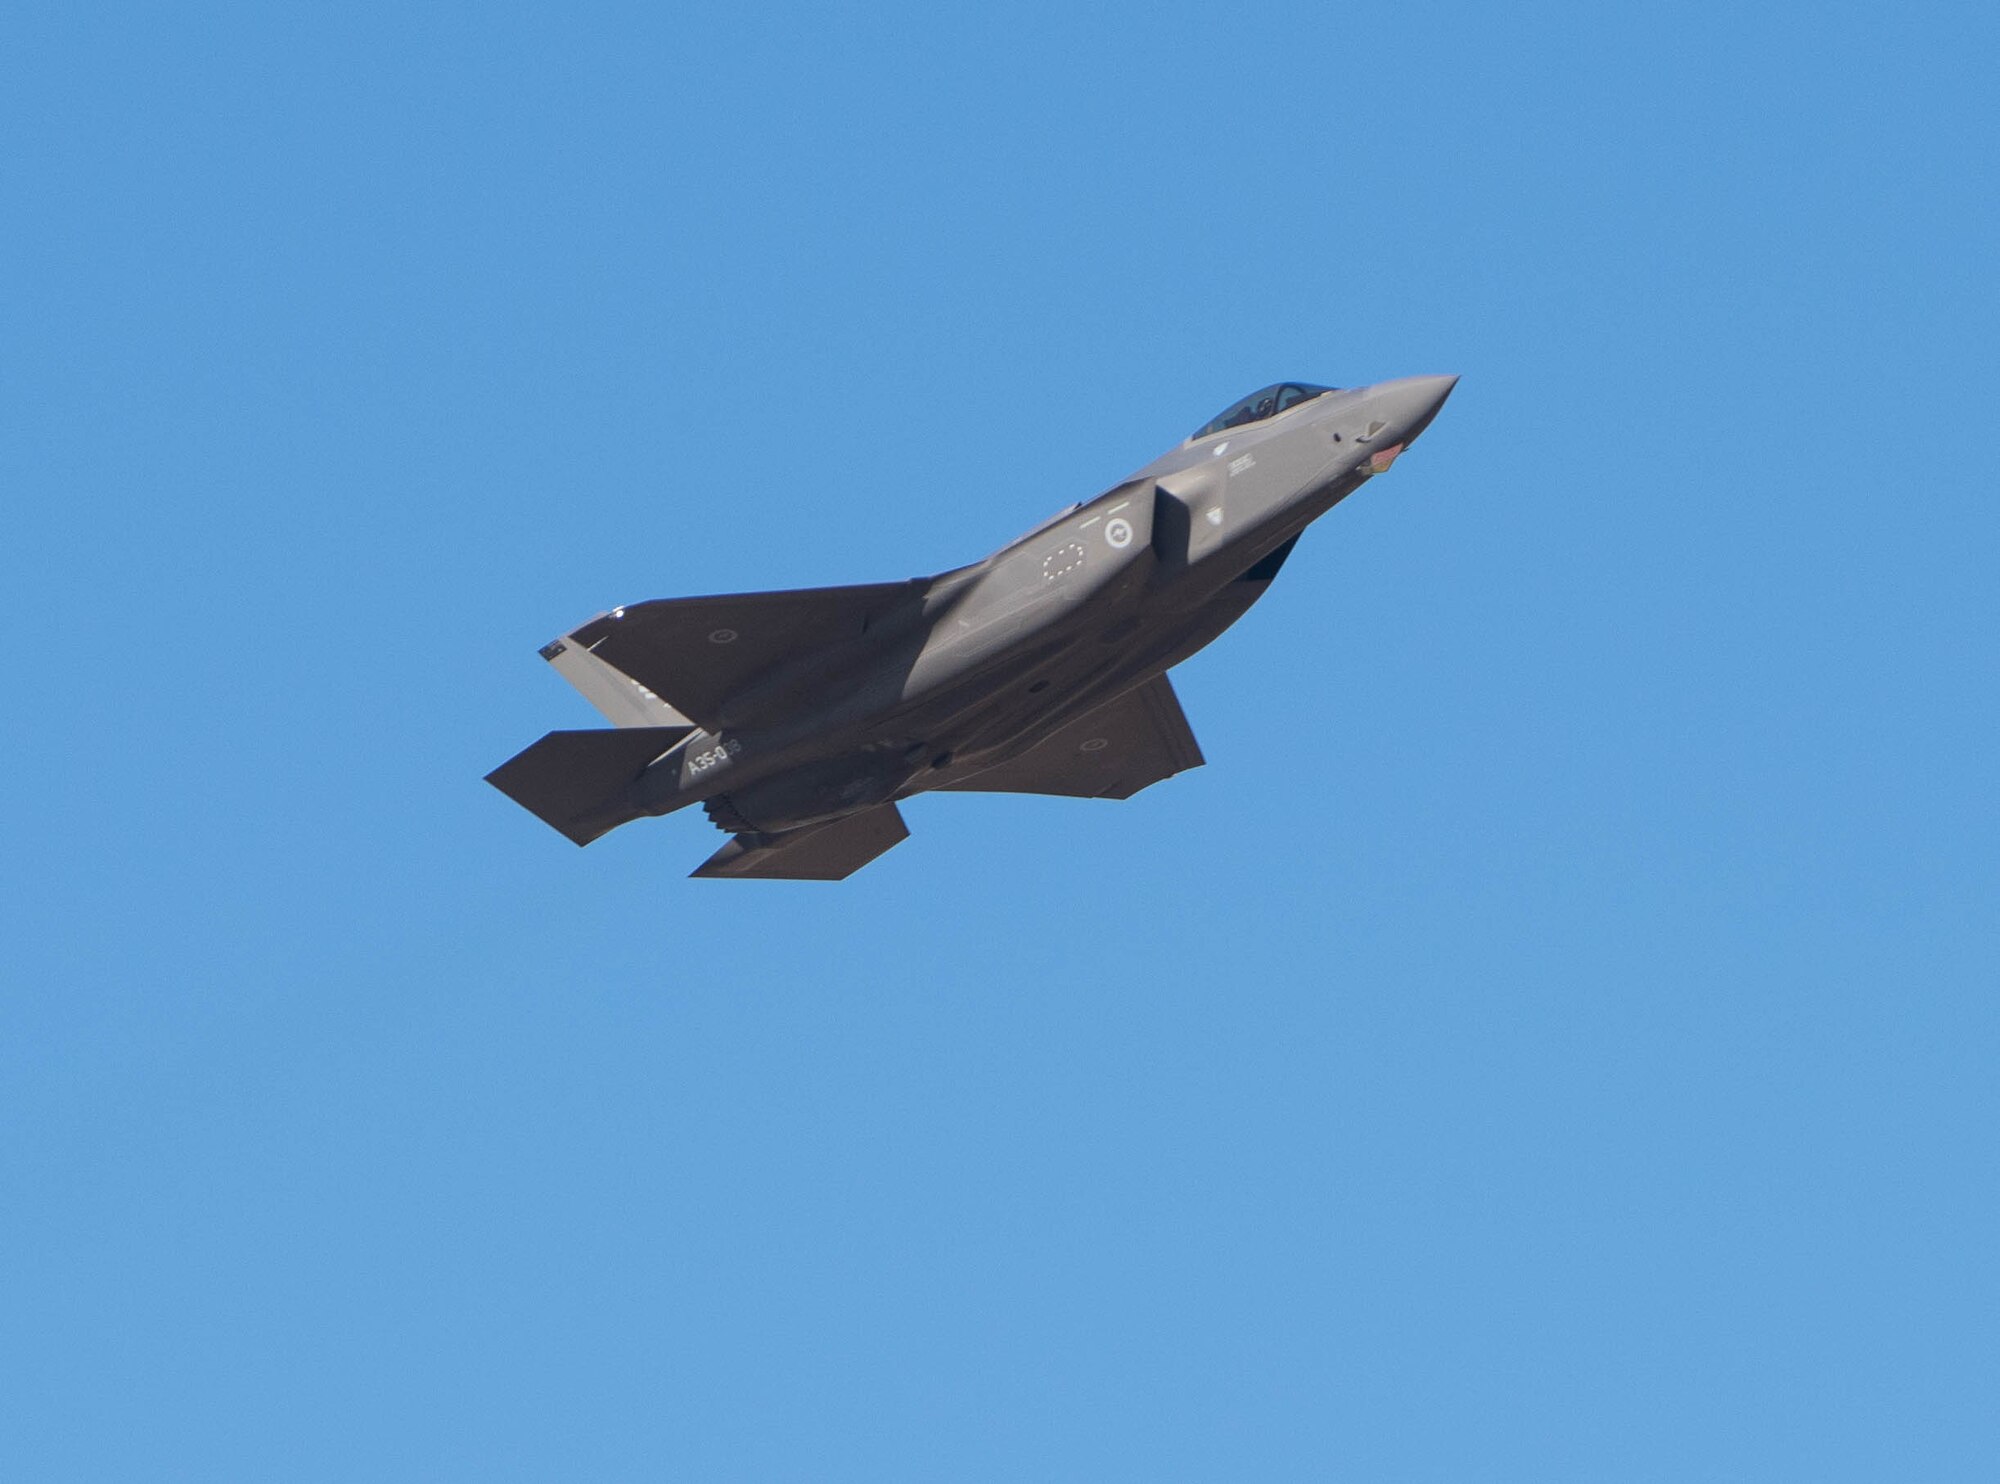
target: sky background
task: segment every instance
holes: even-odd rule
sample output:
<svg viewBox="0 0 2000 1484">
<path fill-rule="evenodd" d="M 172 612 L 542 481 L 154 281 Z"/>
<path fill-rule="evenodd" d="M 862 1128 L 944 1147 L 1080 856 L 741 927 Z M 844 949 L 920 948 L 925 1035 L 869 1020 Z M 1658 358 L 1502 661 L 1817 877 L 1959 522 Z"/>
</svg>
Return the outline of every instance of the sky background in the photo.
<svg viewBox="0 0 2000 1484">
<path fill-rule="evenodd" d="M 824 6 L 29 5 L 1 22 L 0 603 L 9 634 L 0 898 L 0 1475 L 12 1479 L 1979 1480 L 2000 1472 L 2000 806 L 1996 806 L 1996 12 L 1991 5 Z M 1464 380 L 1418 451 L 1312 529 L 1261 608 L 1174 677 L 1210 764 L 1125 802 L 935 795 L 907 807 L 913 838 L 843 885 L 685 881 L 721 840 L 698 812 L 631 826 L 580 852 L 481 781 L 542 731 L 598 721 L 534 651 L 600 609 L 659 596 L 898 579 L 965 563 L 1139 466 L 1254 386 L 1289 377 L 1347 385 L 1440 371 Z"/>
</svg>

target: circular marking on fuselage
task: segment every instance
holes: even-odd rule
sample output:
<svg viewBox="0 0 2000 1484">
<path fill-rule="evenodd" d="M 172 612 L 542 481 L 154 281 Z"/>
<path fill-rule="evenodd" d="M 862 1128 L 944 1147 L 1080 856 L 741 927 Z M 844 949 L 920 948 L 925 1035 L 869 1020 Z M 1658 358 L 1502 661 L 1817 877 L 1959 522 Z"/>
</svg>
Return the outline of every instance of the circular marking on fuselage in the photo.
<svg viewBox="0 0 2000 1484">
<path fill-rule="evenodd" d="M 1053 582 L 1082 565 L 1086 556 L 1086 548 L 1079 542 L 1071 541 L 1047 555 L 1043 561 L 1043 574 L 1045 581 Z"/>
<path fill-rule="evenodd" d="M 709 642 L 720 645 L 727 644 L 733 642 L 739 637 L 737 631 L 726 627 L 714 630 L 708 636 Z"/>
<path fill-rule="evenodd" d="M 1079 744 L 1079 751 L 1088 753 L 1092 753 L 1104 750 L 1109 744 L 1107 739 L 1101 738 L 1090 738 Z"/>
<path fill-rule="evenodd" d="M 1122 549 L 1129 546 L 1133 538 L 1133 529 L 1129 521 L 1122 517 L 1115 517 L 1105 523 L 1104 533 L 1107 543 L 1115 549 Z"/>
</svg>

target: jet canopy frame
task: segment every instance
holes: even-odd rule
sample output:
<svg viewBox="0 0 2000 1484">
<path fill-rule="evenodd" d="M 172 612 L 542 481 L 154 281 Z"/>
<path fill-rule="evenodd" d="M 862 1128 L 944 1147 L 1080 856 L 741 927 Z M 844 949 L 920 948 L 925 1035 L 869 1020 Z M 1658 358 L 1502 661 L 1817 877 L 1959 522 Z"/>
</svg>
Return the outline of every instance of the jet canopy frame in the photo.
<svg viewBox="0 0 2000 1484">
<path fill-rule="evenodd" d="M 1190 442 L 1230 429 L 1269 419 L 1302 403 L 1339 389 L 1307 383 L 1280 383 L 1263 388 L 1238 401 L 1190 436 Z"/>
</svg>

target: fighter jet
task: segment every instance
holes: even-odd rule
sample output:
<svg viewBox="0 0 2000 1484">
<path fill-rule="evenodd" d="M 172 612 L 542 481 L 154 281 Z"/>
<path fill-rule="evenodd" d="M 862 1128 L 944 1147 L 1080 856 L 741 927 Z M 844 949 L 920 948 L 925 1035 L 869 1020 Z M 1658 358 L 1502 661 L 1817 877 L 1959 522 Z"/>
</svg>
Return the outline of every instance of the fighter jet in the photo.
<svg viewBox="0 0 2000 1484">
<path fill-rule="evenodd" d="M 1205 761 L 1165 672 L 1216 639 L 1266 592 L 1307 525 L 1394 463 L 1435 417 L 1458 378 L 1426 375 L 1346 390 L 1296 382 L 1267 386 L 1228 408 L 1172 450 L 1097 497 L 1066 509 L 982 561 L 933 576 L 883 584 L 659 600 L 611 609 L 539 651 L 615 728 L 553 731 L 487 775 L 497 788 L 580 846 L 630 821 L 698 804 L 730 838 L 693 876 L 841 880 L 909 836 L 897 801 L 930 791 L 1026 793 L 1121 799 Z"/>
</svg>

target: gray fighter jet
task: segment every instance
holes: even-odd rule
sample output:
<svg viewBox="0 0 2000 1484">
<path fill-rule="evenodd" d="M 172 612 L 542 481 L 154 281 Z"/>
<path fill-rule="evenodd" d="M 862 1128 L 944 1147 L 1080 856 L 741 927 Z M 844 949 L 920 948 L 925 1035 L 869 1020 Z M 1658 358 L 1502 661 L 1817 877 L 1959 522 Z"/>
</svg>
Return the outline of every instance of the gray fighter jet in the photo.
<svg viewBox="0 0 2000 1484">
<path fill-rule="evenodd" d="M 1254 392 L 1110 491 L 1062 512 L 982 561 L 932 577 L 885 584 L 661 600 L 612 609 L 540 651 L 616 728 L 552 732 L 487 776 L 496 787 L 580 846 L 624 823 L 699 803 L 730 839 L 694 876 L 842 879 L 908 836 L 896 801 L 927 791 L 1015 792 L 1120 799 L 1204 761 L 1165 672 L 1215 639 L 1265 592 L 1306 526 L 1395 460 L 1435 417 L 1457 378 L 1427 375 L 1347 390 L 1290 382 Z"/>
</svg>

